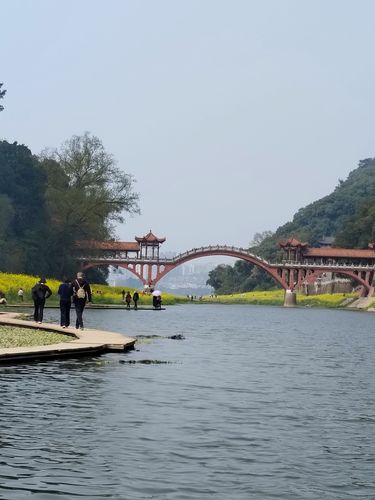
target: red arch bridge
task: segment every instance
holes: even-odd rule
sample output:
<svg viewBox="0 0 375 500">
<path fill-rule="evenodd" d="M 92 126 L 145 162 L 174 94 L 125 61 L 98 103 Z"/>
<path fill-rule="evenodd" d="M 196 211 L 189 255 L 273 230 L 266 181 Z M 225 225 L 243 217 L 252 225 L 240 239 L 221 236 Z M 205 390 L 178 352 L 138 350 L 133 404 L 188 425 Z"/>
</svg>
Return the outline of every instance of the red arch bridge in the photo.
<svg viewBox="0 0 375 500">
<path fill-rule="evenodd" d="M 156 283 L 168 273 L 179 265 L 198 258 L 210 256 L 228 256 L 246 261 L 262 269 L 272 277 L 288 293 L 292 293 L 302 286 L 313 283 L 324 273 L 333 273 L 348 277 L 361 286 L 361 297 L 372 296 L 374 292 L 375 260 L 375 249 L 363 250 L 325 248 L 312 248 L 295 240 L 289 240 L 281 245 L 288 258 L 279 263 L 271 263 L 252 253 L 247 249 L 223 245 L 200 247 L 179 254 L 171 258 L 163 258 L 159 256 L 159 246 L 155 244 L 149 252 L 142 250 L 142 245 L 137 250 L 122 242 L 89 242 L 78 242 L 78 247 L 94 250 L 94 255 L 77 257 L 83 270 L 99 266 L 115 266 L 126 269 L 138 277 L 144 285 L 155 287 Z"/>
</svg>

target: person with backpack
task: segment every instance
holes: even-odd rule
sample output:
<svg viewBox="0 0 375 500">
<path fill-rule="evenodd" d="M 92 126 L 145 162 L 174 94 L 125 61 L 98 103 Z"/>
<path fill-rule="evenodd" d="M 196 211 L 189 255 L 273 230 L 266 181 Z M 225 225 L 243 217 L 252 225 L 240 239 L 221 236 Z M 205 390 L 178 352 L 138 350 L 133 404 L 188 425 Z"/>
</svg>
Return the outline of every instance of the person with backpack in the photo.
<svg viewBox="0 0 375 500">
<path fill-rule="evenodd" d="M 71 280 L 65 277 L 64 282 L 60 284 L 58 291 L 58 295 L 60 296 L 60 325 L 64 328 L 69 327 L 70 323 L 71 297 L 72 299 L 73 291 Z"/>
<path fill-rule="evenodd" d="M 133 295 L 134 309 L 137 310 L 137 306 L 139 298 L 139 294 L 136 290 Z"/>
<path fill-rule="evenodd" d="M 77 272 L 77 278 L 72 282 L 73 296 L 73 302 L 75 306 L 76 314 L 76 329 L 80 328 L 82 331 L 84 327 L 83 322 L 83 312 L 87 301 L 88 303 L 92 302 L 92 298 L 91 289 L 89 284 L 86 280 L 82 272 Z"/>
<path fill-rule="evenodd" d="M 43 320 L 43 315 L 45 304 L 45 300 L 49 298 L 52 294 L 52 292 L 46 284 L 46 277 L 41 277 L 38 283 L 34 285 L 31 291 L 32 297 L 34 304 L 34 321 L 40 324 Z"/>
</svg>

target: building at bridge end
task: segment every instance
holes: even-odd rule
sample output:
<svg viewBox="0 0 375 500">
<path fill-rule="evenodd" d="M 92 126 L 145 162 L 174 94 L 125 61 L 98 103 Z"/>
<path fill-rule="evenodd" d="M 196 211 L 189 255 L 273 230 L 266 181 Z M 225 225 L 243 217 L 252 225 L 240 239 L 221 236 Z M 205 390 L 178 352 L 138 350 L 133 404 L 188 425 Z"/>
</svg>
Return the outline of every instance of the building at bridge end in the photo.
<svg viewBox="0 0 375 500">
<path fill-rule="evenodd" d="M 375 246 L 373 242 L 370 242 L 367 249 L 355 249 L 335 247 L 328 245 L 324 245 L 317 247 L 310 246 L 308 242 L 303 242 L 295 238 L 292 238 L 278 243 L 279 247 L 284 251 L 284 262 L 290 262 L 306 264 L 333 265 L 375 266 Z"/>
</svg>

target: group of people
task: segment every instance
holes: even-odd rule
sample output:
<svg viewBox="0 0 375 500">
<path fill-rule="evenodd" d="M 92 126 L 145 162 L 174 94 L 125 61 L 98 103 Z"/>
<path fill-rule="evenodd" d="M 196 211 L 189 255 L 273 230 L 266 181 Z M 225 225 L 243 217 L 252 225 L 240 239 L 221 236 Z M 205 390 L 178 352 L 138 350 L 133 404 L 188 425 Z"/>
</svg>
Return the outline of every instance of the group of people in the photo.
<svg viewBox="0 0 375 500">
<path fill-rule="evenodd" d="M 70 313 L 72 302 L 74 303 L 76 314 L 76 329 L 84 329 L 83 318 L 83 312 L 86 304 L 92 302 L 92 297 L 90 285 L 85 278 L 83 272 L 78 272 L 74 280 L 66 278 L 60 285 L 58 291 L 60 298 L 60 325 L 65 328 L 70 326 Z M 36 283 L 32 289 L 32 297 L 34 304 L 34 321 L 42 324 L 45 302 L 53 293 L 46 283 L 45 277 L 41 277 L 38 283 Z"/>
<path fill-rule="evenodd" d="M 122 296 L 122 302 L 126 304 L 126 309 L 130 309 L 132 300 L 134 303 L 134 309 L 137 310 L 138 306 L 139 297 L 139 293 L 135 290 L 132 296 L 129 291 L 122 290 L 121 294 Z M 153 303 L 153 307 L 156 309 L 161 309 L 161 305 L 162 301 L 161 295 L 157 294 L 156 295 L 157 291 L 154 296 L 154 293 L 152 299 Z"/>
<path fill-rule="evenodd" d="M 125 303 L 126 303 L 127 308 L 130 309 L 131 302 L 133 299 L 134 304 L 134 308 L 135 310 L 138 308 L 139 294 L 137 291 L 134 292 L 132 297 L 129 291 L 125 292 L 125 290 L 122 290 L 121 295 L 122 293 L 122 302 Z"/>
<path fill-rule="evenodd" d="M 161 295 L 153 295 L 153 300 L 152 298 L 153 303 L 153 307 L 156 309 L 161 309 L 161 304 L 162 302 Z"/>
</svg>

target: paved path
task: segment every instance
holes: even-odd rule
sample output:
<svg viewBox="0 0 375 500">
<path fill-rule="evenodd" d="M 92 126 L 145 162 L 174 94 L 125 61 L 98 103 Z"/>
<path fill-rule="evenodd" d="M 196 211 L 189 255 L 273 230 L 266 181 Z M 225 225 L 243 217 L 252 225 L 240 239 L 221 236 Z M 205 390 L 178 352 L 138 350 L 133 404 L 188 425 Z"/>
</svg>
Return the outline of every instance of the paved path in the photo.
<svg viewBox="0 0 375 500">
<path fill-rule="evenodd" d="M 129 311 L 135 311 L 134 306 L 127 308 L 126 305 L 120 304 L 91 304 L 86 306 L 85 311 L 89 309 L 99 309 L 103 310 L 112 309 L 119 309 Z M 14 309 L 21 308 L 34 308 L 34 304 L 26 302 L 22 303 L 10 304 L 5 305 L 7 306 L 2 306 L 2 311 L 6 311 L 7 309 L 14 308 Z M 148 311 L 152 311 L 165 310 L 165 306 L 160 309 L 156 309 L 151 305 L 142 305 L 138 306 L 137 310 Z M 47 303 L 45 306 L 45 309 L 60 309 L 59 304 L 53 304 L 51 305 Z"/>
<path fill-rule="evenodd" d="M 47 323 L 38 324 L 32 321 L 28 321 L 19 319 L 19 314 L 15 313 L 0 313 L 0 324 L 43 330 L 65 334 L 69 334 L 75 337 L 73 341 L 42 346 L 7 348 L 0 349 L 0 363 L 20 361 L 33 360 L 82 355 L 99 354 L 112 351 L 125 351 L 133 348 L 136 341 L 134 338 L 111 332 L 91 329 L 80 330 L 70 327 L 64 329 L 60 326 Z"/>
</svg>

